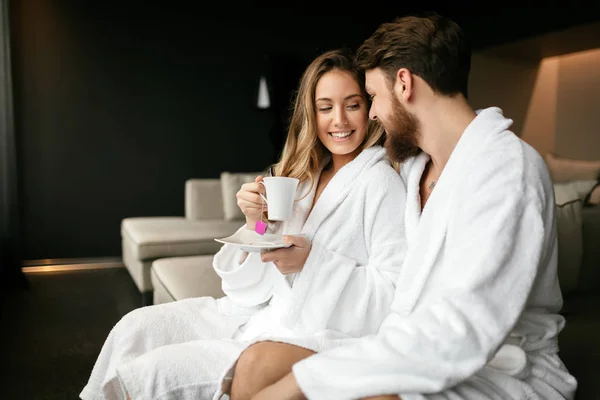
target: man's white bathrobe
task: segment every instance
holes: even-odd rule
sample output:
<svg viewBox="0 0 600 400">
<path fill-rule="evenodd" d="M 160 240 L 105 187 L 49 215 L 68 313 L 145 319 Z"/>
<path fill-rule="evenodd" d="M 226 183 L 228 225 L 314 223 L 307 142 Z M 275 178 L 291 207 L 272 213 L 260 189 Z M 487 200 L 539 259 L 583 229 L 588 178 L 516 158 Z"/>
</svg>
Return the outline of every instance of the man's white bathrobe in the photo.
<svg viewBox="0 0 600 400">
<path fill-rule="evenodd" d="M 292 371 L 302 390 L 309 399 L 351 399 L 380 394 L 399 394 L 403 400 L 432 399 L 573 399 L 577 381 L 569 374 L 559 358 L 558 336 L 566 321 L 559 313 L 562 306 L 562 298 L 557 277 L 557 245 L 553 188 L 546 166 L 538 153 L 508 130 L 513 121 L 504 117 L 498 107 L 481 110 L 462 135 L 422 212 L 419 197 L 419 182 L 429 157 L 424 153 L 406 162 L 400 171 L 408 190 L 407 210 L 405 215 L 409 248 L 397 286 L 391 314 L 386 318 L 378 334 L 360 339 L 354 343 L 318 354 L 296 364 Z"/>
<path fill-rule="evenodd" d="M 353 161 L 339 170 L 327 185 L 311 211 L 317 184 L 310 190 L 310 181 L 299 184 L 293 220 L 275 226 L 275 232 L 306 235 L 312 242 L 311 251 L 302 271 L 294 276 L 283 276 L 272 263 L 262 263 L 259 253 L 250 253 L 244 262 L 240 264 L 241 250 L 231 245 L 224 245 L 214 259 L 214 268 L 222 278 L 223 290 L 228 295 L 220 299 L 206 298 L 191 299 L 138 309 L 125 316 L 112 330 L 96 363 L 88 384 L 80 395 L 84 399 L 122 399 L 126 390 L 133 399 L 207 399 L 220 397 L 221 383 L 243 350 L 252 342 L 267 338 L 288 342 L 317 351 L 327 348 L 332 339 L 351 338 L 375 333 L 390 310 L 397 278 L 406 254 L 406 237 L 404 223 L 406 189 L 398 173 L 391 167 L 381 146 L 364 149 Z"/>
</svg>

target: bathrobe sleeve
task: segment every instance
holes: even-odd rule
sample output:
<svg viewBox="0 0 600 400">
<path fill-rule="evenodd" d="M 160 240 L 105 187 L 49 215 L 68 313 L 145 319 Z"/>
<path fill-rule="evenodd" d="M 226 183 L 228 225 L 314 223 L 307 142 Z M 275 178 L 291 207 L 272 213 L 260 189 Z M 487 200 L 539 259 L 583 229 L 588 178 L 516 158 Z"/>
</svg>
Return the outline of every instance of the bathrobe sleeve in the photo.
<svg viewBox="0 0 600 400">
<path fill-rule="evenodd" d="M 214 271 L 222 278 L 222 287 L 223 291 L 230 299 L 234 303 L 239 306 L 246 307 L 258 306 L 268 301 L 271 297 L 276 281 L 282 279 L 280 273 L 272 263 L 265 263 L 261 261 L 260 253 L 249 253 L 245 260 L 240 263 L 243 253 L 244 252 L 237 247 L 226 243 L 215 256 L 213 262 Z M 244 225 L 241 229 L 247 229 Z"/>
<path fill-rule="evenodd" d="M 526 183 L 518 168 L 510 168 L 511 162 L 487 162 L 480 160 L 464 181 L 456 212 L 452 214 L 447 242 L 441 255 L 445 260 L 435 266 L 449 270 L 442 276 L 451 277 L 435 287 L 435 297 L 426 298 L 427 304 L 406 315 L 393 312 L 386 318 L 378 335 L 363 338 L 351 345 L 339 347 L 313 356 L 296 364 L 293 369 L 296 380 L 306 396 L 311 399 L 345 399 L 384 394 L 398 394 L 406 399 L 411 399 L 415 393 L 434 393 L 449 388 L 473 375 L 489 361 L 510 332 L 523 310 L 534 280 L 541 255 L 549 235 L 542 218 L 547 197 L 539 183 Z M 401 301 L 401 296 L 397 295 L 395 301 Z"/>
<path fill-rule="evenodd" d="M 405 185 L 395 171 L 386 167 L 382 173 L 372 174 L 367 184 L 358 198 L 349 198 L 344 201 L 361 201 L 364 215 L 348 215 L 345 222 L 349 224 L 363 224 L 364 234 L 369 256 L 366 265 L 362 265 L 340 253 L 328 249 L 327 243 L 313 242 L 310 254 L 301 273 L 295 283 L 295 296 L 289 318 L 295 322 L 295 331 L 303 333 L 303 325 L 322 328 L 342 331 L 353 337 L 376 332 L 379 326 L 389 312 L 393 300 L 395 284 L 406 253 L 406 236 L 404 228 L 404 214 L 406 194 Z M 344 235 L 343 226 L 336 231 L 335 235 Z"/>
</svg>

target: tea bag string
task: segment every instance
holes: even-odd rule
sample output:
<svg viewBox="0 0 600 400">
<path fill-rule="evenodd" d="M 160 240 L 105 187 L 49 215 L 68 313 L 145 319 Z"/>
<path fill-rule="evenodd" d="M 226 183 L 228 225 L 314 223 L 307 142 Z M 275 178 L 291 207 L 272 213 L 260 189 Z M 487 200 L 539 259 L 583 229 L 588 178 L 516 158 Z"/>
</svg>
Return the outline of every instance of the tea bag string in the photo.
<svg viewBox="0 0 600 400">
<path fill-rule="evenodd" d="M 260 196 L 261 198 L 261 213 L 260 220 L 261 222 L 266 224 L 265 220 L 264 222 L 265 208 L 265 200 L 264 196 Z M 272 165 L 271 165 L 269 169 L 269 176 L 271 177 L 275 176 L 274 173 L 274 169 Z"/>
<path fill-rule="evenodd" d="M 264 211 L 265 205 L 265 201 L 263 196 L 259 196 L 261 197 L 261 212 L 260 221 L 263 223 L 265 223 L 265 221 L 263 221 L 265 210 Z"/>
</svg>

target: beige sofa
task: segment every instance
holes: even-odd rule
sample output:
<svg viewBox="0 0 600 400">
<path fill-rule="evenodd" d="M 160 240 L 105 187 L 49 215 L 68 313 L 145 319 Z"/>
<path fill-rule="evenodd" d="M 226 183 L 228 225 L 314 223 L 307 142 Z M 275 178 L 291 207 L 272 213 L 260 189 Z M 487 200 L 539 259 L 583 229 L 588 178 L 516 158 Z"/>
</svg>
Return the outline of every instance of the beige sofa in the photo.
<svg viewBox="0 0 600 400">
<path fill-rule="evenodd" d="M 150 304 L 152 301 L 155 278 L 151 277 L 151 264 L 157 260 L 176 257 L 178 262 L 167 261 L 158 265 L 173 265 L 172 275 L 185 276 L 180 265 L 187 265 L 185 256 L 211 255 L 216 253 L 221 245 L 213 239 L 232 235 L 244 222 L 243 215 L 237 209 L 235 194 L 243 182 L 253 180 L 258 173 L 232 173 L 224 172 L 219 179 L 190 179 L 185 182 L 185 216 L 175 216 L 133 217 L 123 219 L 121 224 L 122 258 L 125 265 L 137 287 L 142 294 L 144 304 Z M 187 283 L 192 286 L 201 284 L 195 279 Z M 175 282 L 174 278 L 162 277 L 167 282 Z M 184 290 L 182 295 L 187 296 L 193 294 Z M 214 292 L 209 289 L 205 292 L 211 296 Z M 162 299 L 162 291 L 158 296 Z M 175 293 L 181 293 L 172 288 Z"/>
<path fill-rule="evenodd" d="M 600 290 L 600 161 L 589 161 L 569 159 L 552 154 L 546 154 L 545 159 L 554 183 L 557 208 L 558 239 L 559 243 L 558 256 L 558 271 L 563 293 L 568 294 L 575 292 L 592 292 Z"/>
<path fill-rule="evenodd" d="M 212 265 L 213 255 L 205 255 L 201 256 L 191 256 L 185 257 L 165 258 L 154 261 L 151 268 L 151 279 L 154 290 L 153 293 L 153 304 L 159 304 L 188 298 L 208 296 L 217 298 L 222 297 L 224 294 L 221 288 L 221 279 L 214 270 Z"/>
<path fill-rule="evenodd" d="M 600 206 L 592 207 L 583 207 L 583 203 L 578 194 L 571 197 L 570 185 L 554 185 L 557 196 L 558 262 L 559 278 L 564 295 L 576 291 L 591 291 L 600 289 L 600 220 Z M 212 266 L 213 255 L 165 258 L 154 261 L 151 268 L 151 278 L 154 289 L 153 303 L 157 304 L 194 297 L 208 296 L 217 297 L 222 296 L 221 281 Z"/>
<path fill-rule="evenodd" d="M 223 173 L 220 180 L 191 180 L 186 185 L 186 218 L 162 220 L 158 217 L 133 221 L 144 234 L 142 239 L 124 241 L 124 253 L 134 251 L 136 256 L 126 264 L 144 285 L 138 285 L 141 291 L 154 290 L 152 301 L 156 304 L 193 297 L 208 296 L 219 297 L 223 295 L 220 279 L 214 271 L 212 265 L 212 256 L 221 245 L 212 239 L 238 228 L 243 224 L 243 217 L 235 202 L 235 193 L 244 181 L 251 181 L 258 173 L 235 174 Z M 563 159 L 547 154 L 546 161 L 553 178 L 557 205 L 558 251 L 558 274 L 564 293 L 582 290 L 587 291 L 600 290 L 600 205 L 589 204 L 600 201 L 600 188 L 593 177 L 600 173 L 600 162 L 583 162 Z M 152 241 L 153 230 L 146 227 L 154 225 L 154 230 L 162 232 L 158 240 Z M 590 190 L 597 198 L 589 199 Z M 179 231 L 170 233 L 170 229 Z"/>
</svg>

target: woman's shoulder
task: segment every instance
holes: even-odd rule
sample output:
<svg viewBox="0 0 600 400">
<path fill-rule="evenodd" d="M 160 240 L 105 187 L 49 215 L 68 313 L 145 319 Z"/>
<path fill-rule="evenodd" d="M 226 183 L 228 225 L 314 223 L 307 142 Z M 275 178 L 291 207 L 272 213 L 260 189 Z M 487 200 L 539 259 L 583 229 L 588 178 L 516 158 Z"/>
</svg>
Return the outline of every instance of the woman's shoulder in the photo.
<svg viewBox="0 0 600 400">
<path fill-rule="evenodd" d="M 369 168 L 365 172 L 365 178 L 368 180 L 377 179 L 381 180 L 381 179 L 393 181 L 399 181 L 401 180 L 399 172 L 393 167 L 387 156 L 384 156 L 379 159 Z"/>
<path fill-rule="evenodd" d="M 368 170 L 364 171 L 363 178 L 362 177 L 363 184 L 362 186 L 372 195 L 379 192 L 385 195 L 404 194 L 406 190 L 406 186 L 398 171 L 394 168 L 387 158 L 383 158 L 371 166 Z"/>
</svg>

